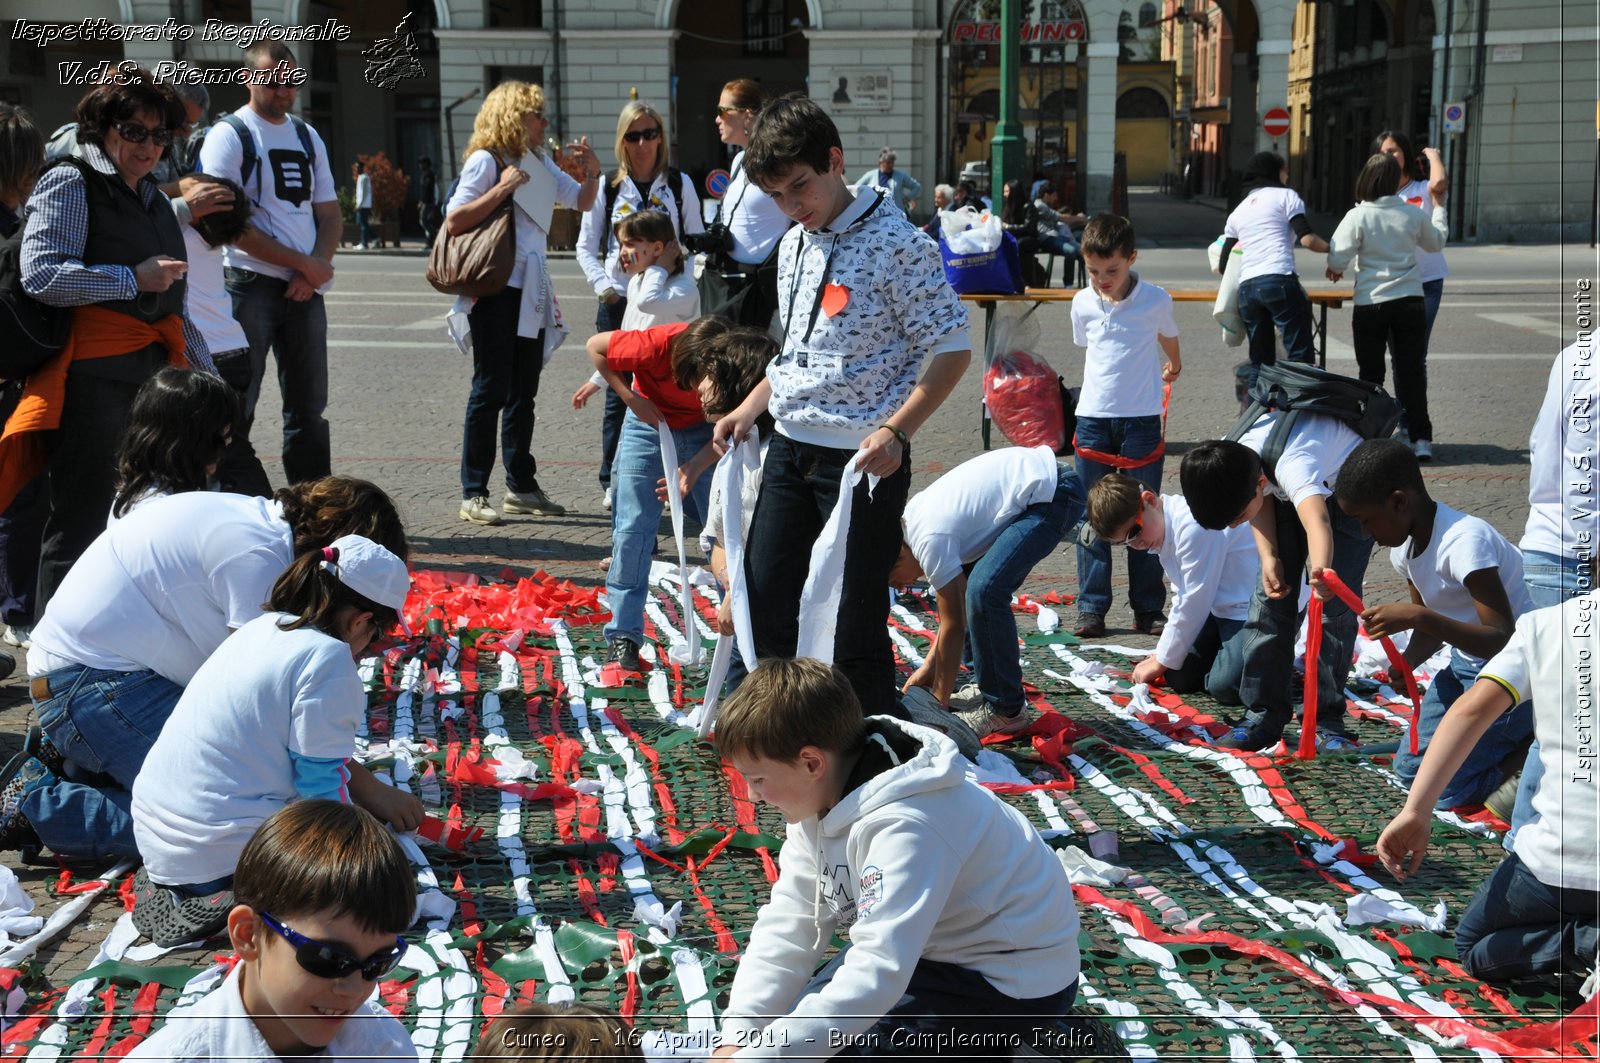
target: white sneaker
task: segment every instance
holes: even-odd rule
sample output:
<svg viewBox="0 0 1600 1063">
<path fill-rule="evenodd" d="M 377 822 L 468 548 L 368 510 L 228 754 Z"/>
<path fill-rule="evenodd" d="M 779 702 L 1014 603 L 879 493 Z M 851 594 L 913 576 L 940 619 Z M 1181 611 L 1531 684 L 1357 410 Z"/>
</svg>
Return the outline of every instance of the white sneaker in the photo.
<svg viewBox="0 0 1600 1063">
<path fill-rule="evenodd" d="M 475 496 L 462 500 L 458 513 L 460 519 L 481 525 L 494 526 L 502 523 L 501 515 L 490 505 L 487 496 Z"/>
<path fill-rule="evenodd" d="M 1028 729 L 1037 718 L 1037 714 L 1026 706 L 1015 716 L 1002 715 L 986 704 L 981 707 L 960 712 L 956 715 L 981 738 L 996 733 L 1010 735 L 1017 734 Z"/>
<path fill-rule="evenodd" d="M 31 627 L 21 627 L 14 625 L 5 626 L 4 633 L 0 635 L 0 641 L 7 645 L 19 648 L 26 649 L 31 648 Z"/>
<path fill-rule="evenodd" d="M 1425 463 L 1431 461 L 1433 457 L 1433 451 L 1431 440 L 1425 439 L 1419 439 L 1414 441 L 1413 446 L 1414 453 L 1418 461 Z"/>
<path fill-rule="evenodd" d="M 981 691 L 977 683 L 969 682 L 956 689 L 951 695 L 950 702 L 953 711 L 960 712 L 984 707 L 985 702 Z"/>
<path fill-rule="evenodd" d="M 602 504 L 604 511 L 611 512 L 613 503 L 613 487 L 607 486 L 604 491 Z"/>
</svg>

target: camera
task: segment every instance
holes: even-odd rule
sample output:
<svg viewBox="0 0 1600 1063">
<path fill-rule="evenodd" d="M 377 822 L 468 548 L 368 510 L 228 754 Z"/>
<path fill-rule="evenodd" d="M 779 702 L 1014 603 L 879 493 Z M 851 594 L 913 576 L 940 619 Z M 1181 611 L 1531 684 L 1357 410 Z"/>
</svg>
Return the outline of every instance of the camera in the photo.
<svg viewBox="0 0 1600 1063">
<path fill-rule="evenodd" d="M 719 223 L 709 224 L 703 233 L 684 233 L 680 241 L 691 253 L 705 254 L 730 253 L 733 247 L 733 241 L 729 228 Z"/>
</svg>

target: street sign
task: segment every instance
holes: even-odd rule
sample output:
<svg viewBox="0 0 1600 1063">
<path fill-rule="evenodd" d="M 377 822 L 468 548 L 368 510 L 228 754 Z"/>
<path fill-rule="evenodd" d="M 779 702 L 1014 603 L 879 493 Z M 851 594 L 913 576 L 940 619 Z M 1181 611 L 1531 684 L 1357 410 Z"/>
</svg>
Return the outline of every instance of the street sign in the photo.
<svg viewBox="0 0 1600 1063">
<path fill-rule="evenodd" d="M 706 177 L 705 186 L 709 195 L 714 198 L 720 198 L 724 195 L 731 180 L 731 175 L 727 170 L 719 169 L 710 172 Z"/>
<path fill-rule="evenodd" d="M 1282 138 L 1289 130 L 1291 118 L 1288 111 L 1281 107 L 1274 107 L 1263 114 L 1262 125 L 1263 131 L 1270 137 L 1274 139 Z"/>
<path fill-rule="evenodd" d="M 1444 118 L 1443 129 L 1446 134 L 1458 134 L 1464 132 L 1466 123 L 1464 103 L 1457 101 L 1449 101 L 1444 106 Z"/>
</svg>

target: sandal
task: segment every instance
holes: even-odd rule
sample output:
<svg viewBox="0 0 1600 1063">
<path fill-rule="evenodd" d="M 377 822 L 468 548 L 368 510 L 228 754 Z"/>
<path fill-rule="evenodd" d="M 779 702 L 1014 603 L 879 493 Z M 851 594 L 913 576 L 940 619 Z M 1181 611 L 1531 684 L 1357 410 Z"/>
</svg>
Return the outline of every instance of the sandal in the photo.
<svg viewBox="0 0 1600 1063">
<path fill-rule="evenodd" d="M 228 915 L 235 903 L 232 890 L 223 890 L 208 896 L 182 898 L 175 891 L 150 881 L 146 868 L 141 867 L 132 882 L 135 901 L 132 915 L 135 928 L 160 947 L 168 948 L 193 942 L 199 942 L 220 932 L 226 925 Z"/>
</svg>

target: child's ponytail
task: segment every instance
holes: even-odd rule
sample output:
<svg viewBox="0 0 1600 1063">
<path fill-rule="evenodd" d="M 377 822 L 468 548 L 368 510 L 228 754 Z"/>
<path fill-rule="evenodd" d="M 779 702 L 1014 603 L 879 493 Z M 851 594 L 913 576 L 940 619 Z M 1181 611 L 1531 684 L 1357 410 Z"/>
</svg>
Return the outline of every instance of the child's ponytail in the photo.
<svg viewBox="0 0 1600 1063">
<path fill-rule="evenodd" d="M 280 629 L 287 631 L 309 626 L 331 635 L 335 634 L 334 621 L 341 608 L 350 607 L 360 612 L 371 612 L 380 631 L 387 631 L 399 623 L 398 611 L 394 607 L 375 602 L 348 587 L 337 578 L 339 547 L 331 545 L 305 551 L 296 558 L 275 583 L 266 606 L 270 611 L 288 614 L 295 619 L 280 622 Z"/>
</svg>

